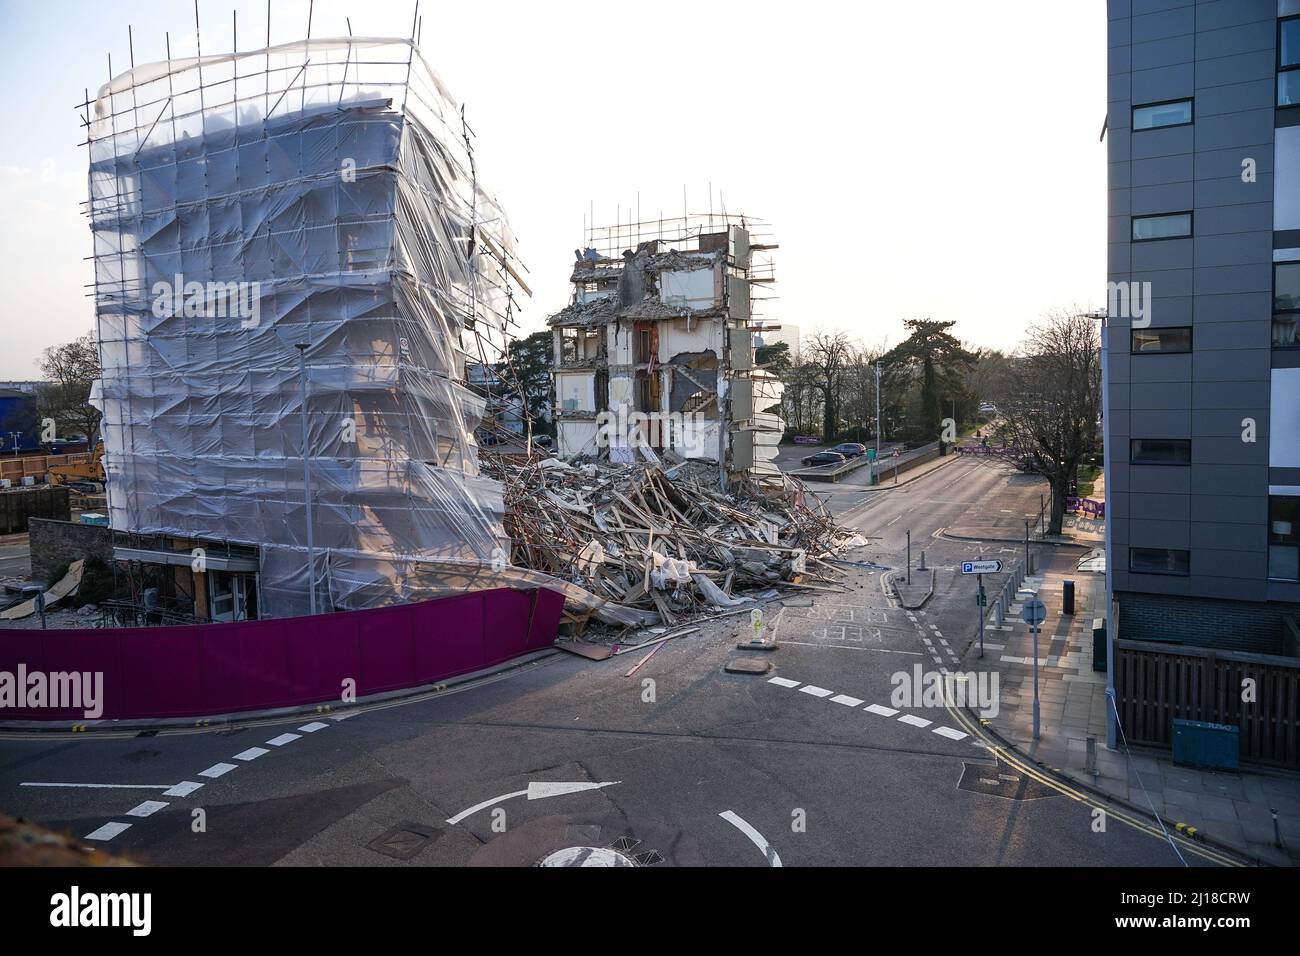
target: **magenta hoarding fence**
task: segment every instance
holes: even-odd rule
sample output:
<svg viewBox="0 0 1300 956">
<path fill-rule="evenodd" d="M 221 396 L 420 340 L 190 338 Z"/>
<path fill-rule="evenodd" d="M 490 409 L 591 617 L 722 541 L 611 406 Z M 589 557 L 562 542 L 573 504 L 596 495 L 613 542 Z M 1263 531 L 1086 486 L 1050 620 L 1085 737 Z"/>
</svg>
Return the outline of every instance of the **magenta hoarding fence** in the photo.
<svg viewBox="0 0 1300 956">
<path fill-rule="evenodd" d="M 342 700 L 345 680 L 354 680 L 357 697 L 421 686 L 498 664 L 554 643 L 564 600 L 556 591 L 495 589 L 405 605 L 296 618 L 224 624 L 112 629 L 0 630 L 0 670 L 17 675 L 20 663 L 27 673 L 102 672 L 102 719 L 194 717 Z M 85 719 L 81 709 L 0 707 L 0 719 L 43 720 Z"/>
</svg>

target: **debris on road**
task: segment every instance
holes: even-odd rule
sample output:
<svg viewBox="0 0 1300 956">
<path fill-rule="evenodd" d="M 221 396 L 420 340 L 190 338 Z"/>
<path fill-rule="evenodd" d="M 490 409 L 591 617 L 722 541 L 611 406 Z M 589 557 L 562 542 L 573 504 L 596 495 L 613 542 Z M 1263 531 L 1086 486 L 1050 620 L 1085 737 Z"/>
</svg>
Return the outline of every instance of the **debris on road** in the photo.
<svg viewBox="0 0 1300 956">
<path fill-rule="evenodd" d="M 728 495 L 718 489 L 716 465 L 688 460 L 671 465 L 655 461 L 625 465 L 602 462 L 574 463 L 484 455 L 484 472 L 505 486 L 505 527 L 512 540 L 511 564 L 545 573 L 579 587 L 613 605 L 644 612 L 639 622 L 674 626 L 684 619 L 748 608 L 788 591 L 844 591 L 844 573 L 830 563 L 836 554 L 865 543 L 861 536 L 840 527 L 820 500 L 790 478 L 779 484 L 748 479 L 733 482 Z M 580 633 L 591 611 L 570 619 Z"/>
</svg>

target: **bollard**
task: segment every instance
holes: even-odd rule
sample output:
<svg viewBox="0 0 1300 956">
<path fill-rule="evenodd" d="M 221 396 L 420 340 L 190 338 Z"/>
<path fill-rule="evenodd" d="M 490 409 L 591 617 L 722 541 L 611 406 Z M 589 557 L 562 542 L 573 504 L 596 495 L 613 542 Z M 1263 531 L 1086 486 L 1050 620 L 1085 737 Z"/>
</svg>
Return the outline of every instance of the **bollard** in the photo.
<svg viewBox="0 0 1300 956">
<path fill-rule="evenodd" d="M 1002 625 L 1003 617 L 1000 600 L 995 603 L 994 611 L 995 623 L 995 627 L 1000 629 Z"/>
<path fill-rule="evenodd" d="M 1075 608 L 1075 588 L 1073 580 L 1065 580 L 1063 583 L 1062 604 L 1062 613 L 1065 615 L 1073 615 Z"/>
</svg>

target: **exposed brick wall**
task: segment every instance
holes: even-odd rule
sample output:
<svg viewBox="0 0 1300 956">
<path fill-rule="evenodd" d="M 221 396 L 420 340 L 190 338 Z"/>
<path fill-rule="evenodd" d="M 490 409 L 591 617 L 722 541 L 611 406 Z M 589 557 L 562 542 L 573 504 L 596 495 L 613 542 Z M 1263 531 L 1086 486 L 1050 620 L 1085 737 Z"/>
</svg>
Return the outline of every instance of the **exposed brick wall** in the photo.
<svg viewBox="0 0 1300 956">
<path fill-rule="evenodd" d="M 32 518 L 29 523 L 32 574 L 34 579 L 52 583 L 51 577 L 53 573 L 73 561 L 94 554 L 111 566 L 113 545 L 112 532 L 110 528 L 56 520 Z"/>
<path fill-rule="evenodd" d="M 1175 639 L 1192 646 L 1269 654 L 1284 654 L 1283 633 L 1283 617 L 1297 612 L 1296 605 L 1249 602 L 1124 592 L 1117 592 L 1116 597 L 1120 605 L 1119 626 L 1121 638 L 1130 640 Z"/>
</svg>

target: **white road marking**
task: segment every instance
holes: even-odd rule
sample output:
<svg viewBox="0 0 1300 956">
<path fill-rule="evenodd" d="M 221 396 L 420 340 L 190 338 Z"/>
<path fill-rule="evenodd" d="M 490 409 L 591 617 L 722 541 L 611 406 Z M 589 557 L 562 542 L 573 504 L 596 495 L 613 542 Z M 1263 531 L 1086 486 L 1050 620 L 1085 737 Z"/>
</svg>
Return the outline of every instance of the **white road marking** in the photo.
<svg viewBox="0 0 1300 956">
<path fill-rule="evenodd" d="M 253 747 L 235 755 L 234 759 L 240 760 L 246 762 L 254 760 L 270 752 L 266 749 L 261 747 Z"/>
<path fill-rule="evenodd" d="M 948 727 L 941 726 L 933 729 L 933 733 L 940 735 L 953 740 L 961 740 L 969 735 L 965 733 Z"/>
<path fill-rule="evenodd" d="M 207 777 L 213 779 L 217 778 L 237 768 L 236 765 L 225 763 L 218 763 L 201 772 L 199 776 Z"/>
<path fill-rule="evenodd" d="M 298 727 L 298 730 L 307 733 L 313 733 L 321 729 L 324 729 L 330 725 L 320 722 L 314 722 Z"/>
<path fill-rule="evenodd" d="M 839 694 L 831 698 L 831 701 L 840 704 L 851 707 L 856 707 L 864 703 L 862 700 L 843 694 Z"/>
<path fill-rule="evenodd" d="M 111 840 L 121 833 L 130 828 L 131 824 L 115 822 L 111 822 L 102 826 L 83 838 L 87 840 L 106 841 Z"/>
<path fill-rule="evenodd" d="M 525 795 L 528 800 L 542 799 L 572 793 L 603 788 L 621 783 L 620 781 L 600 782 L 530 782 L 527 789 L 501 795 L 475 805 L 448 819 L 446 823 L 453 825 L 481 810 L 506 800 Z"/>
<path fill-rule="evenodd" d="M 134 817 L 147 817 L 169 805 L 169 803 L 161 801 L 145 801 L 128 811 L 126 815 Z"/>
<path fill-rule="evenodd" d="M 999 786 L 999 781 L 988 778 L 979 778 L 979 782 L 988 785 L 995 786 Z"/>
<path fill-rule="evenodd" d="M 898 718 L 899 722 L 905 723 L 920 728 L 928 727 L 932 722 L 929 720 L 915 716 L 915 715 L 906 714 Z"/>
<path fill-rule="evenodd" d="M 185 781 L 164 791 L 163 796 L 184 797 L 205 786 L 201 783 Z"/>
<path fill-rule="evenodd" d="M 773 677 L 767 682 L 786 688 L 794 688 L 799 686 L 800 682 L 780 677 Z"/>
<path fill-rule="evenodd" d="M 281 747 L 293 741 L 301 738 L 301 734 L 285 733 L 265 742 L 269 745 L 277 747 Z"/>
<path fill-rule="evenodd" d="M 939 643 L 946 647 L 950 646 L 948 641 L 945 639 L 940 639 Z"/>
<path fill-rule="evenodd" d="M 735 827 L 748 837 L 760 850 L 764 855 L 770 867 L 781 867 L 782 863 L 776 851 L 756 829 L 733 811 L 729 810 L 719 813 L 719 816 Z"/>
<path fill-rule="evenodd" d="M 800 692 L 809 694 L 819 698 L 824 698 L 831 695 L 832 691 L 812 685 L 806 685 L 800 688 Z"/>
<path fill-rule="evenodd" d="M 878 704 L 872 704 L 865 707 L 864 710 L 884 717 L 892 717 L 898 713 L 898 711 Z"/>
<path fill-rule="evenodd" d="M 135 785 L 121 784 L 87 783 L 41 782 L 22 782 L 18 785 L 25 787 L 73 788 L 108 789 L 137 789 L 164 790 L 173 785 Z"/>
</svg>

